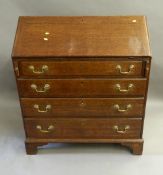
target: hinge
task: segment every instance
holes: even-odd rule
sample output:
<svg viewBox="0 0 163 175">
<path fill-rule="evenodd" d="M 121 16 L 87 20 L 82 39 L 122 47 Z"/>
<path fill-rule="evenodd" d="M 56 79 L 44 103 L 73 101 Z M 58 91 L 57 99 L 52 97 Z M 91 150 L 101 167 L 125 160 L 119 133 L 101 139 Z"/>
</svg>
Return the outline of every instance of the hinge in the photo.
<svg viewBox="0 0 163 175">
<path fill-rule="evenodd" d="M 14 64 L 14 69 L 16 76 L 19 76 L 19 71 L 18 62 L 15 61 L 13 64 Z"/>
<path fill-rule="evenodd" d="M 148 77 L 150 72 L 150 61 L 148 59 L 146 62 L 145 72 L 145 76 Z"/>
</svg>

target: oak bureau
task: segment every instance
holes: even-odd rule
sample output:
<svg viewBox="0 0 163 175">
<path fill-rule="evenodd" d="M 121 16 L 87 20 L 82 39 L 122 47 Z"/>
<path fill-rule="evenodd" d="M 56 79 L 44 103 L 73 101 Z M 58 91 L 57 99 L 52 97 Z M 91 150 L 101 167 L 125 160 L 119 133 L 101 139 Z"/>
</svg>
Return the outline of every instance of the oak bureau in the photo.
<svg viewBox="0 0 163 175">
<path fill-rule="evenodd" d="M 64 143 L 118 143 L 128 147 L 132 150 L 133 154 L 142 154 L 143 146 L 143 138 L 142 138 L 148 86 L 151 58 L 148 33 L 146 19 L 144 16 L 99 16 L 56 17 L 20 17 L 18 23 L 16 35 L 13 48 L 12 57 L 19 95 L 26 137 L 25 144 L 27 154 L 36 154 L 38 147 L 46 144 L 59 142 Z"/>
</svg>

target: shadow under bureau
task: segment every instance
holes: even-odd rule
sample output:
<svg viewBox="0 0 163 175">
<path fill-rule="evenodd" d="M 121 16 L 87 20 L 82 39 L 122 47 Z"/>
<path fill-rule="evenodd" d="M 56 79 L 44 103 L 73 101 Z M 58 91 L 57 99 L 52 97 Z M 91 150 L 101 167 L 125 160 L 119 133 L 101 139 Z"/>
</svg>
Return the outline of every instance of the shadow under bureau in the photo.
<svg viewBox="0 0 163 175">
<path fill-rule="evenodd" d="M 12 55 L 13 63 L 17 84 L 26 137 L 25 145 L 27 154 L 36 154 L 38 146 L 56 142 L 77 143 L 118 143 L 128 147 L 132 150 L 133 154 L 142 154 L 143 146 L 143 139 L 142 137 L 148 86 L 151 58 L 146 20 L 145 16 L 131 16 L 111 17 L 107 16 L 99 17 L 56 17 L 20 17 L 19 19 Z"/>
</svg>

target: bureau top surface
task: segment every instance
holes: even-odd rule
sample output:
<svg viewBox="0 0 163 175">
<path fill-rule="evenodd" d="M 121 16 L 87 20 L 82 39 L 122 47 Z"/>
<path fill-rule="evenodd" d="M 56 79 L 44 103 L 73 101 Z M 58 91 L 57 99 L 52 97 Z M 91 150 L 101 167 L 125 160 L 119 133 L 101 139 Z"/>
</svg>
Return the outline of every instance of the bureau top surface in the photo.
<svg viewBox="0 0 163 175">
<path fill-rule="evenodd" d="M 65 56 L 74 57 L 78 57 L 111 56 L 109 57 L 118 56 L 151 56 L 150 51 L 148 34 L 146 22 L 146 18 L 143 16 L 92 16 L 64 17 L 59 17 L 55 16 L 47 17 L 24 17 L 19 18 L 18 24 L 12 55 L 12 57 L 16 57 L 20 58 L 25 57 L 61 57 Z"/>
</svg>

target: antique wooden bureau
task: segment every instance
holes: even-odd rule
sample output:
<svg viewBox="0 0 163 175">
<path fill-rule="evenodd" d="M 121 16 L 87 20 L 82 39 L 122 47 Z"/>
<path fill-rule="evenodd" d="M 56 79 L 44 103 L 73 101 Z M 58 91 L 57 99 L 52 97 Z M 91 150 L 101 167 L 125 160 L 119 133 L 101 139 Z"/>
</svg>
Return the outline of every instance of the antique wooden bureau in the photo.
<svg viewBox="0 0 163 175">
<path fill-rule="evenodd" d="M 130 148 L 134 154 L 142 154 L 143 146 L 143 139 L 142 137 L 148 86 L 151 58 L 146 20 L 145 16 L 90 17 L 20 17 L 19 19 L 12 55 L 13 64 L 16 78 L 22 113 L 26 137 L 25 143 L 27 154 L 36 154 L 38 146 L 56 142 L 67 143 L 119 143 Z"/>
</svg>

